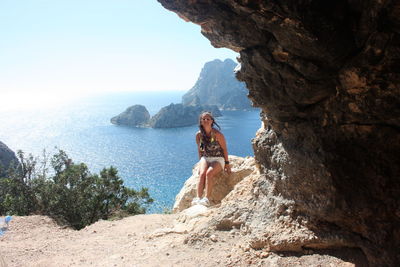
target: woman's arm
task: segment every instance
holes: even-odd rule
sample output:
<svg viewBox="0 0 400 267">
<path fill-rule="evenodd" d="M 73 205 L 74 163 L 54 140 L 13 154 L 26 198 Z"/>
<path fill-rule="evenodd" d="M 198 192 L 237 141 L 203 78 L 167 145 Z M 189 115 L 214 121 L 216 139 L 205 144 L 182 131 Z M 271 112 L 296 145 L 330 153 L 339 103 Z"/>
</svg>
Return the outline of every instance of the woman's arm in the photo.
<svg viewBox="0 0 400 267">
<path fill-rule="evenodd" d="M 223 151 L 224 155 L 224 159 L 226 163 L 225 166 L 225 170 L 227 171 L 228 175 L 231 171 L 229 163 L 228 153 L 226 141 L 224 136 L 221 132 L 217 132 L 216 136 L 219 143 Z"/>
<path fill-rule="evenodd" d="M 200 145 L 200 137 L 201 133 L 199 132 L 197 132 L 196 136 L 196 140 L 198 152 L 199 159 L 201 159 L 201 158 L 202 154 L 201 156 Z"/>
</svg>

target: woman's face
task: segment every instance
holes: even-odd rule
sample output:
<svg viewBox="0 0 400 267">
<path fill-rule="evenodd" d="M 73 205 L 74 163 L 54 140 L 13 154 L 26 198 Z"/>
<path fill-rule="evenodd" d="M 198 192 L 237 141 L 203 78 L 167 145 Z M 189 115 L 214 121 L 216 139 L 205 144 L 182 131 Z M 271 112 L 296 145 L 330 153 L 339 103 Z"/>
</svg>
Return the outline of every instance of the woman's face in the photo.
<svg viewBox="0 0 400 267">
<path fill-rule="evenodd" d="M 202 116 L 201 117 L 201 125 L 204 126 L 209 126 L 207 125 L 211 126 L 213 122 L 213 120 L 211 116 L 207 114 L 206 114 Z"/>
</svg>

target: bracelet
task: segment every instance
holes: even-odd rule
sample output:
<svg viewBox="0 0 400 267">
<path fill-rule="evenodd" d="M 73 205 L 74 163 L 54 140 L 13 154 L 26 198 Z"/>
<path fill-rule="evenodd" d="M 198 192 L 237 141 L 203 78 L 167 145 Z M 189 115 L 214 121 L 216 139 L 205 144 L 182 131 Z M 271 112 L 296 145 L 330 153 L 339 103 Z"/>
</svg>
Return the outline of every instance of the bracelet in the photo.
<svg viewBox="0 0 400 267">
<path fill-rule="evenodd" d="M 225 164 L 228 165 L 229 165 L 229 161 L 225 161 Z"/>
</svg>

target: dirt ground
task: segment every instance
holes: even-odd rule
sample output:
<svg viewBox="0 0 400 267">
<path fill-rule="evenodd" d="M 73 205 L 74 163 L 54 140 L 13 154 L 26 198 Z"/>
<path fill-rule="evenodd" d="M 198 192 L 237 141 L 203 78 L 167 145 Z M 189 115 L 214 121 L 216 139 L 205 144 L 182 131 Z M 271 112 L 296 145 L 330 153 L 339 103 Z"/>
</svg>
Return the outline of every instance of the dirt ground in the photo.
<svg viewBox="0 0 400 267">
<path fill-rule="evenodd" d="M 245 247 L 245 236 L 240 235 L 239 231 L 218 231 L 196 236 L 196 234 L 173 230 L 178 215 L 151 214 L 153 215 L 138 215 L 115 221 L 100 221 L 79 231 L 58 226 L 52 219 L 42 216 L 13 217 L 8 230 L 0 239 L 0 266 L 127 266 L 356 266 L 333 256 L 317 254 L 298 256 L 285 256 L 260 250 L 256 251 Z"/>
</svg>

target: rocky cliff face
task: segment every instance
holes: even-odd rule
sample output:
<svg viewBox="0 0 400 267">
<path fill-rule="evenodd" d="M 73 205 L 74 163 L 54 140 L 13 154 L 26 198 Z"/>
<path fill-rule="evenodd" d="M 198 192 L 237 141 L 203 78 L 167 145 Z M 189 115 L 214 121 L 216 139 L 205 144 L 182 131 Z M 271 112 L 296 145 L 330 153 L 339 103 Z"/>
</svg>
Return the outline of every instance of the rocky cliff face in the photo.
<svg viewBox="0 0 400 267">
<path fill-rule="evenodd" d="M 237 65 L 233 60 L 227 59 L 223 61 L 217 59 L 205 64 L 196 83 L 182 98 L 182 103 L 185 105 L 215 105 L 222 109 L 236 109 L 243 110 L 251 108 L 251 102 L 247 97 L 248 91 L 243 82 L 239 82 L 235 77 L 234 70 Z"/>
<path fill-rule="evenodd" d="M 313 0 L 297 1 L 169 0 L 157 0 L 166 8 L 178 13 L 181 18 L 201 25 L 203 34 L 217 47 L 227 47 L 240 53 L 241 69 L 237 77 L 246 82 L 250 97 L 255 105 L 263 110 L 262 116 L 263 126 L 258 132 L 254 142 L 255 157 L 263 173 L 240 197 L 244 202 L 231 199 L 222 204 L 218 221 L 223 221 L 223 228 L 246 224 L 252 234 L 251 244 L 255 248 L 266 248 L 277 251 L 293 251 L 304 252 L 308 249 L 328 251 L 358 249 L 366 256 L 371 266 L 395 266 L 400 264 L 398 249 L 400 245 L 400 121 L 400 1 L 357 1 L 349 0 L 331 1 Z"/>
<path fill-rule="evenodd" d="M 17 164 L 18 162 L 18 160 L 15 154 L 12 150 L 8 148 L 9 147 L 0 141 L 0 177 L 5 174 L 9 166 L 14 163 Z"/>
</svg>

